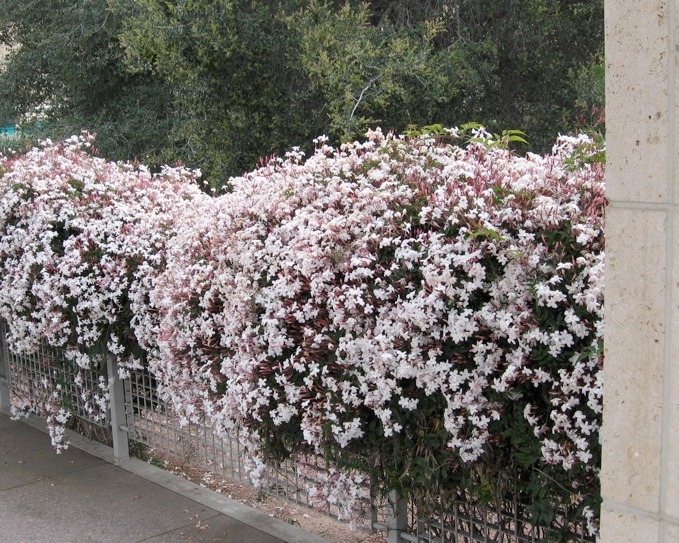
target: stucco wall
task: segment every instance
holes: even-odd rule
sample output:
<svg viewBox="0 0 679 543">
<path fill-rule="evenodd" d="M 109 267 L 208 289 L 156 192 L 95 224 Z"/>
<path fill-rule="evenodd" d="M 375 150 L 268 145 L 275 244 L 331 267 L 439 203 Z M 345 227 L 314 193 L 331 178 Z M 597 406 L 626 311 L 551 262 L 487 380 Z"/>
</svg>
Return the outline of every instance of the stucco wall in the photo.
<svg viewBox="0 0 679 543">
<path fill-rule="evenodd" d="M 679 542 L 679 189 L 677 133 L 678 92 L 676 75 L 679 61 L 677 30 L 679 0 L 606 0 L 607 190 L 610 203 L 607 213 L 606 316 L 606 345 L 603 443 L 602 492 L 604 499 L 601 535 L 604 543 L 632 542 L 636 543 Z"/>
</svg>

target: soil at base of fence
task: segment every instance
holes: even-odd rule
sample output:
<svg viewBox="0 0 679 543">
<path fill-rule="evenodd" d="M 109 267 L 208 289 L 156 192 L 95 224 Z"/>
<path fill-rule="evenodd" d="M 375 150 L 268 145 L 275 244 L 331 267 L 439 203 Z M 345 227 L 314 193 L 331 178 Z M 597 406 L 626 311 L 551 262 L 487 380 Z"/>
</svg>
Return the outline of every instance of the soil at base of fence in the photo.
<svg viewBox="0 0 679 543">
<path fill-rule="evenodd" d="M 307 532 L 315 534 L 326 539 L 332 543 L 386 543 L 386 534 L 382 532 L 371 534 L 360 529 L 353 529 L 347 524 L 334 519 L 324 514 L 266 493 L 228 478 L 220 476 L 210 471 L 188 466 L 177 460 L 156 451 L 148 450 L 148 457 L 151 464 L 162 468 L 203 487 L 281 520 L 299 527 Z"/>
</svg>

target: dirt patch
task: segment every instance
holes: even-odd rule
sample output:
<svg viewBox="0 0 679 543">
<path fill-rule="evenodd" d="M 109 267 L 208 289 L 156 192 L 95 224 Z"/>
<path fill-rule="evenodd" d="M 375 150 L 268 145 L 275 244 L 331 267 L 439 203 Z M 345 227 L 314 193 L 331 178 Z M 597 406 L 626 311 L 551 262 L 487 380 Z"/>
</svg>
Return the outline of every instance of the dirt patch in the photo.
<svg viewBox="0 0 679 543">
<path fill-rule="evenodd" d="M 246 485 L 203 469 L 187 466 L 176 460 L 155 451 L 148 451 L 149 462 L 203 487 L 288 523 L 299 527 L 304 531 L 318 535 L 333 543 L 386 543 L 386 534 L 382 532 L 372 534 L 365 530 L 352 527 L 327 515 L 279 497 L 273 496 Z"/>
</svg>

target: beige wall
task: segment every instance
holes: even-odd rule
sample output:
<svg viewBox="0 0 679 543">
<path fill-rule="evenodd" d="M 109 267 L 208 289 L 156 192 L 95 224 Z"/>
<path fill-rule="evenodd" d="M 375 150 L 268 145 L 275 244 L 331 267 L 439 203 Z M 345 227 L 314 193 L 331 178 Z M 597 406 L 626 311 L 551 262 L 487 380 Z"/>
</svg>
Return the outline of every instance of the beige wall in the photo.
<svg viewBox="0 0 679 543">
<path fill-rule="evenodd" d="M 679 0 L 606 0 L 607 188 L 610 204 L 607 214 L 606 343 L 602 482 L 603 506 L 601 535 L 603 543 L 633 543 L 679 542 L 679 191 L 677 123 L 679 119 L 677 80 Z"/>
</svg>

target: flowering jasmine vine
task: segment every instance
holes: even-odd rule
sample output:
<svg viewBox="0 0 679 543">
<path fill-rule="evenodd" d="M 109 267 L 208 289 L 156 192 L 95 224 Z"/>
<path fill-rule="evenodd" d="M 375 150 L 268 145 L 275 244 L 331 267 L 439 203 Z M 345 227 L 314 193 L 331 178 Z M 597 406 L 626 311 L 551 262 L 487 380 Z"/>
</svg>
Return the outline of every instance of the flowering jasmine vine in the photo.
<svg viewBox="0 0 679 543">
<path fill-rule="evenodd" d="M 479 128 L 467 145 L 450 145 L 428 135 L 410 138 L 370 131 L 366 140 L 333 148 L 321 137 L 308 159 L 298 150 L 231 181 L 229 192 L 210 199 L 196 188 L 192 171 L 168 168 L 155 177 L 141 168 L 98 160 L 83 152 L 87 138 L 44 147 L 3 163 L 0 233 L 0 315 L 9 321 L 12 348 L 30 351 L 43 337 L 83 368 L 92 366 L 92 353 L 99 348 L 119 356 L 125 368 L 146 364 L 157 379 L 160 392 L 184 421 L 208 419 L 219 432 L 239 431 L 249 452 L 248 463 L 255 478 L 266 461 L 280 461 L 292 455 L 322 455 L 333 460 L 337 474 L 310 490 L 315 498 L 338 504 L 349 517 L 369 471 L 377 488 L 431 499 L 467 489 L 501 488 L 510 467 L 534 503 L 536 523 L 567 505 L 595 533 L 600 497 L 598 483 L 603 351 L 604 173 L 600 146 L 586 136 L 560 137 L 550 155 L 517 156 Z"/>
<path fill-rule="evenodd" d="M 48 141 L 24 154 L 0 161 L 0 314 L 7 322 L 9 348 L 18 353 L 32 352 L 43 342 L 64 354 L 53 363 L 74 365 L 77 384 L 85 411 L 96 418 L 105 416 L 108 394 L 105 386 L 89 392 L 83 385 L 83 371 L 103 372 L 102 355 L 108 352 L 117 357 L 121 367 L 140 367 L 146 355 L 139 337 L 135 334 L 139 324 L 153 318 L 147 297 L 156 271 L 162 265 L 165 243 L 173 234 L 176 217 L 203 195 L 195 183 L 197 173 L 181 168 L 166 168 L 154 176 L 145 167 L 107 161 L 88 154 L 94 138 L 85 134 L 57 144 Z M 47 403 L 48 423 L 54 443 L 60 446 L 68 413 L 62 406 L 63 394 L 56 388 Z"/>
<path fill-rule="evenodd" d="M 333 149 L 320 139 L 315 153 L 306 160 L 297 152 L 231 182 L 233 191 L 212 201 L 200 228 L 191 223 L 169 242 L 168 262 L 151 297 L 161 314 L 158 357 L 150 362 L 177 409 L 189 416 L 207 413 L 220 428 L 247 427 L 258 434 L 253 446 L 269 461 L 302 452 L 342 457 L 346 467 L 382 469 L 384 487 L 412 493 L 416 480 L 444 481 L 451 474 L 515 448 L 503 461 L 540 467 L 528 475 L 546 485 L 558 480 L 563 501 L 592 509 L 598 506 L 596 486 L 601 405 L 604 171 L 601 163 L 586 160 L 598 150 L 588 137 L 561 137 L 550 155 L 518 157 L 504 147 L 489 145 L 488 134 L 478 132 L 478 141 L 463 147 L 444 145 L 427 136 L 414 139 L 383 135 L 379 130 L 369 133 L 367 141 Z M 402 458 L 386 461 L 396 450 Z"/>
</svg>

